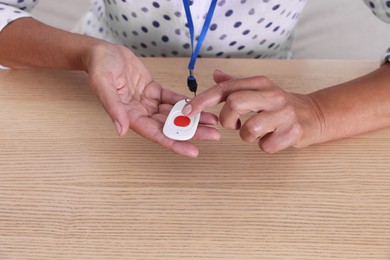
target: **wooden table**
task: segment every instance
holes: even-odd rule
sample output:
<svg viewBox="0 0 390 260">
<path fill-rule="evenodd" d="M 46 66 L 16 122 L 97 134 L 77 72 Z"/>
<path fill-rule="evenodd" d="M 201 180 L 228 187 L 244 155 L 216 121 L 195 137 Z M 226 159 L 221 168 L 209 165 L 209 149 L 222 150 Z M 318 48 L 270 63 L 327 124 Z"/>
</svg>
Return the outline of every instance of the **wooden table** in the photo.
<svg viewBox="0 0 390 260">
<path fill-rule="evenodd" d="M 222 130 L 223 138 L 218 142 L 199 142 L 200 156 L 196 159 L 184 158 L 130 132 L 125 138 L 117 137 L 112 123 L 88 87 L 85 74 L 78 72 L 40 70 L 0 71 L 0 259 L 333 259 L 390 259 L 390 129 L 373 132 L 361 136 L 300 149 L 289 149 L 272 155 L 261 152 L 256 145 L 243 143 L 235 131 Z M 212 70 L 219 68 L 238 76 L 267 75 L 287 90 L 299 92 L 308 92 L 351 79 L 370 71 L 378 66 L 378 62 L 237 60 L 217 60 L 201 59 L 196 66 L 201 90 L 212 85 Z M 185 84 L 187 59 L 143 59 L 158 80 L 166 87 L 188 94 Z"/>
</svg>

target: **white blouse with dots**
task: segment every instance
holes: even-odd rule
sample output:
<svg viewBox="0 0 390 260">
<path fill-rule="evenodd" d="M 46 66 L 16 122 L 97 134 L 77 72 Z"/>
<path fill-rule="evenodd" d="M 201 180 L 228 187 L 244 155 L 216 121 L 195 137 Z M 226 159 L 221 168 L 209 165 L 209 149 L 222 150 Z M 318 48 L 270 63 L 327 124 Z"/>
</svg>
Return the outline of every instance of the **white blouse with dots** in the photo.
<svg viewBox="0 0 390 260">
<path fill-rule="evenodd" d="M 127 46 L 138 56 L 191 56 L 190 38 L 182 0 L 153 0 L 149 1 L 129 0 L 91 0 L 91 8 L 82 19 L 80 33 L 104 39 Z M 233 1 L 219 0 L 208 32 L 200 52 L 200 56 L 262 58 L 291 58 L 290 52 L 294 29 L 301 12 L 304 7 L 306 0 L 239 0 Z M 28 12 L 37 4 L 38 0 L 2 0 L 0 4 L 0 31 L 9 23 L 18 18 L 31 16 Z M 195 29 L 195 35 L 199 35 L 201 29 L 211 1 L 190 0 L 190 6 Z M 390 23 L 390 0 L 363 0 L 376 16 L 386 22 Z M 385 56 L 385 61 L 390 61 L 390 47 Z"/>
</svg>

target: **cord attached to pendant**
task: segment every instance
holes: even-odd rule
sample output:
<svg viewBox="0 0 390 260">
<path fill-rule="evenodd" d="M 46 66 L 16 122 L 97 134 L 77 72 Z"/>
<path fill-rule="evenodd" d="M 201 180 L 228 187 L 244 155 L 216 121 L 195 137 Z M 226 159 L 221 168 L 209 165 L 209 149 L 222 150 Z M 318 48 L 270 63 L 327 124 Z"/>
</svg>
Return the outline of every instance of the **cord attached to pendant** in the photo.
<svg viewBox="0 0 390 260">
<path fill-rule="evenodd" d="M 183 0 L 183 3 L 187 19 L 191 40 L 192 53 L 190 61 L 188 67 L 189 74 L 187 80 L 187 85 L 190 91 L 196 96 L 197 87 L 197 83 L 194 74 L 195 63 L 205 38 L 211 22 L 215 9 L 218 0 L 212 0 L 201 31 L 195 49 L 194 48 L 194 26 L 190 9 L 190 0 Z"/>
<path fill-rule="evenodd" d="M 194 93 L 195 97 L 196 95 L 197 87 L 197 83 L 195 78 L 193 74 L 193 70 L 189 70 L 189 75 L 187 79 L 187 85 L 190 91 Z"/>
</svg>

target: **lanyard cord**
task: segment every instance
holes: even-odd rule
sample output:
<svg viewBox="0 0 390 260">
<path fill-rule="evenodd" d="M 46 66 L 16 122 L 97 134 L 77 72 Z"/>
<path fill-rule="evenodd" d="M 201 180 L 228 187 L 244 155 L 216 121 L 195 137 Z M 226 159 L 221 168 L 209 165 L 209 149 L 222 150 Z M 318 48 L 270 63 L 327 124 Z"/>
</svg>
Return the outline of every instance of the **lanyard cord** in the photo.
<svg viewBox="0 0 390 260">
<path fill-rule="evenodd" d="M 195 49 L 194 48 L 194 26 L 190 9 L 189 0 L 183 0 L 183 3 L 187 19 L 191 40 L 192 53 L 190 61 L 188 65 L 189 75 L 187 79 L 187 84 L 190 91 L 196 95 L 197 83 L 193 73 L 196 61 L 202 45 L 204 41 L 212 19 L 214 12 L 216 6 L 217 0 L 212 0 L 201 31 Z"/>
</svg>

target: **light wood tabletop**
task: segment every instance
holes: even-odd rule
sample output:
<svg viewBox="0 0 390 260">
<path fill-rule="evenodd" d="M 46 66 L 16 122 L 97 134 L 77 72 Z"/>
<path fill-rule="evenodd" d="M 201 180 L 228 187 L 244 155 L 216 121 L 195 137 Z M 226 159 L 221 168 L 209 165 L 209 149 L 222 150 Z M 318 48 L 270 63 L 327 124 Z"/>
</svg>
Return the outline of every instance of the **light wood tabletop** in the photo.
<svg viewBox="0 0 390 260">
<path fill-rule="evenodd" d="M 0 259 L 333 259 L 390 259 L 390 128 L 355 137 L 312 146 L 302 149 L 288 149 L 275 154 L 261 152 L 257 145 L 242 142 L 236 131 L 221 129 L 223 136 L 219 142 L 196 142 L 200 149 L 199 158 L 192 159 L 177 155 L 131 132 L 126 137 L 118 137 L 111 121 L 89 88 L 85 73 L 53 70 L 5 70 L 0 72 Z M 197 64 L 197 74 L 200 91 L 212 85 L 212 71 L 218 68 L 239 77 L 265 74 L 288 91 L 304 93 L 345 81 L 366 73 L 378 67 L 378 62 L 249 60 L 231 59 L 200 59 Z M 176 59 L 144 58 L 145 62 L 157 80 L 166 87 L 189 95 L 185 84 L 188 59 Z M 218 112 L 218 107 L 210 110 Z"/>
</svg>

